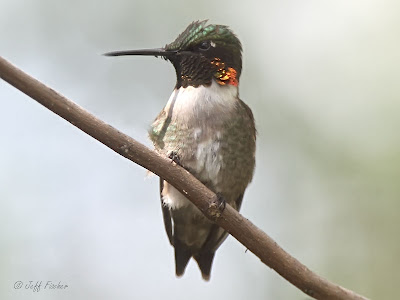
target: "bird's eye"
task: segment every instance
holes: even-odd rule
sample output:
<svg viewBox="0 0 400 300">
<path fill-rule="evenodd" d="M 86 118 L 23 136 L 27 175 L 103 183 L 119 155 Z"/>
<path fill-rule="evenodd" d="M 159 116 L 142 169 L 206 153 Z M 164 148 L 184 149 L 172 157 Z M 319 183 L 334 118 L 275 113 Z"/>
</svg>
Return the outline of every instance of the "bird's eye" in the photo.
<svg viewBox="0 0 400 300">
<path fill-rule="evenodd" d="M 203 51 L 205 51 L 209 49 L 211 45 L 210 41 L 204 41 L 199 45 L 199 49 Z"/>
</svg>

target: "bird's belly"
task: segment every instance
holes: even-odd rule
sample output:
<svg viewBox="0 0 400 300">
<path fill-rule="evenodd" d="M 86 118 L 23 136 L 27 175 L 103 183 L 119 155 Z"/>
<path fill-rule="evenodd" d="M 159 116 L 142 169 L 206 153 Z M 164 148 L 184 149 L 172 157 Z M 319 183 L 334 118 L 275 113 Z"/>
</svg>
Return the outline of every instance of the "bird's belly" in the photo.
<svg viewBox="0 0 400 300">
<path fill-rule="evenodd" d="M 184 162 L 185 167 L 201 181 L 206 184 L 208 183 L 214 186 L 219 184 L 220 177 L 220 172 L 223 167 L 223 153 L 221 147 L 221 141 L 217 139 L 211 138 L 201 142 L 194 149 L 193 157 Z"/>
<path fill-rule="evenodd" d="M 221 171 L 223 168 L 223 157 L 224 155 L 222 151 L 221 142 L 217 137 L 210 138 L 202 141 L 195 145 L 178 148 L 171 147 L 170 150 L 176 152 L 180 160 L 181 165 L 204 184 L 216 192 L 214 188 L 219 185 L 221 178 Z M 165 183 L 163 191 L 163 200 L 164 204 L 173 209 L 176 209 L 188 206 L 193 204 L 188 199 L 173 187 L 167 183 Z"/>
</svg>

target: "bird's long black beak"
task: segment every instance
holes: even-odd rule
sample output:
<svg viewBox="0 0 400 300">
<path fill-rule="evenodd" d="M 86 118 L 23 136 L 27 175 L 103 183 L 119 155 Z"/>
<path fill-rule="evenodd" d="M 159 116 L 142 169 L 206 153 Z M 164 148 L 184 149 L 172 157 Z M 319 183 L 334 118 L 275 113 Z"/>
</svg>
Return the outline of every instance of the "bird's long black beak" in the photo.
<svg viewBox="0 0 400 300">
<path fill-rule="evenodd" d="M 154 49 L 148 49 L 134 50 L 116 51 L 105 53 L 102 55 L 109 56 L 120 56 L 135 55 L 152 56 L 159 57 L 159 56 L 167 58 L 176 54 L 177 52 L 178 51 L 166 50 L 163 48 L 158 48 Z"/>
</svg>

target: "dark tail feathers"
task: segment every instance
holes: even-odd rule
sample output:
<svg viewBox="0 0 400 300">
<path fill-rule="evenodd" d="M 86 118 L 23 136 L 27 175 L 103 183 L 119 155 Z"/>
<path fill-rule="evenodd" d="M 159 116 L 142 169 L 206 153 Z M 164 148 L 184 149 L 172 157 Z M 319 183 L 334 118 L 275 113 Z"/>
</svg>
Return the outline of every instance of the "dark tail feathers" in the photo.
<svg viewBox="0 0 400 300">
<path fill-rule="evenodd" d="M 202 278 L 207 281 L 209 281 L 212 264 L 215 253 L 211 252 L 199 253 L 194 256 L 188 248 L 182 247 L 184 245 L 179 245 L 175 244 L 175 255 L 176 275 L 180 277 L 184 274 L 187 265 L 192 255 L 197 262 L 202 274 Z"/>
<path fill-rule="evenodd" d="M 209 281 L 212 264 L 214 258 L 215 252 L 207 252 L 203 253 L 200 253 L 196 255 L 194 255 L 194 258 L 196 261 L 197 262 L 202 274 L 202 278 L 207 281 Z"/>
<path fill-rule="evenodd" d="M 186 267 L 190 258 L 192 257 L 192 253 L 187 249 L 181 245 L 177 245 L 176 240 L 175 241 L 175 259 L 176 271 L 176 275 L 179 276 L 179 277 L 183 275 Z"/>
</svg>

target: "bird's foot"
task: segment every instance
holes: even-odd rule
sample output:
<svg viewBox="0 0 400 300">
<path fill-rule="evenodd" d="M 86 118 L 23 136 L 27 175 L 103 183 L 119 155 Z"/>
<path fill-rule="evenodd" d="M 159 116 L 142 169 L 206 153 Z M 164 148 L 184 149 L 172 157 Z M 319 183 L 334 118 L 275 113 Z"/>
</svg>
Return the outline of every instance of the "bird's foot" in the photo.
<svg viewBox="0 0 400 300">
<path fill-rule="evenodd" d="M 215 200 L 213 200 L 209 206 L 209 214 L 216 219 L 219 218 L 222 214 L 226 206 L 226 202 L 223 196 L 219 193 L 217 193 L 216 196 L 217 196 Z"/>
<path fill-rule="evenodd" d="M 176 153 L 178 152 L 172 151 L 168 154 L 168 158 L 169 158 L 178 165 L 181 166 L 182 166 L 181 164 L 179 155 Z"/>
</svg>

